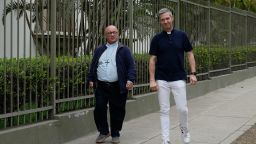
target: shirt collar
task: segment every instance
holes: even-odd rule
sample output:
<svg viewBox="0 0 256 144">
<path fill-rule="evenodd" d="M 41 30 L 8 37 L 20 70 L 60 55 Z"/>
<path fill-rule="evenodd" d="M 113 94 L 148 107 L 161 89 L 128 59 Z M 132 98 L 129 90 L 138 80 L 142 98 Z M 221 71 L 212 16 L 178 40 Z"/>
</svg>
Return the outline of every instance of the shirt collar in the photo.
<svg viewBox="0 0 256 144">
<path fill-rule="evenodd" d="M 118 45 L 118 41 L 116 41 L 116 42 L 111 44 L 107 43 L 106 46 L 109 47 L 113 47 Z"/>
<path fill-rule="evenodd" d="M 170 31 L 172 32 L 169 32 L 163 31 L 164 34 L 173 34 L 175 30 L 174 28 Z"/>
</svg>

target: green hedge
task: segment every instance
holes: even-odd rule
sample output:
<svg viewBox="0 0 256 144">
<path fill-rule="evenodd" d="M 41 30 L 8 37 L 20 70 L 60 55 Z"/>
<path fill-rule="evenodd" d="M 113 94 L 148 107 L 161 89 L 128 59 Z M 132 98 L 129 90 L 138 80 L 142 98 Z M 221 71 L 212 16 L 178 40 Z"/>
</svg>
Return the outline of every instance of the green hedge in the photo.
<svg viewBox="0 0 256 144">
<path fill-rule="evenodd" d="M 234 65 L 242 64 L 246 63 L 247 52 L 247 48 L 245 47 L 235 47 L 231 49 L 231 64 Z"/>
<path fill-rule="evenodd" d="M 4 96 L 6 96 L 6 113 L 13 111 L 33 109 L 31 105 L 25 105 L 31 101 L 38 101 L 37 107 L 42 107 L 48 105 L 49 98 L 52 87 L 52 80 L 48 76 L 49 66 L 48 68 L 49 59 L 42 57 L 43 58 L 29 59 L 25 59 L 23 58 L 18 60 L 14 59 L 5 60 L 1 59 L 0 64 L 0 113 L 3 113 Z M 10 106 L 13 102 L 12 107 Z M 19 97 L 19 99 L 16 98 Z"/>
<path fill-rule="evenodd" d="M 229 67 L 229 51 L 227 48 L 223 48 L 215 46 L 210 47 L 204 46 L 198 46 L 200 47 L 195 47 L 193 50 L 195 56 L 197 68 L 198 73 L 204 73 L 208 72 L 208 70 L 222 69 L 223 68 Z M 188 63 L 186 63 L 187 67 L 188 69 Z M 189 69 L 186 70 L 189 71 Z"/>
<path fill-rule="evenodd" d="M 256 46 L 251 46 L 247 48 L 245 47 L 236 47 L 231 49 L 215 46 L 210 47 L 206 47 L 200 46 L 202 47 L 198 47 L 194 48 L 195 60 L 196 58 L 197 66 L 197 71 L 201 73 L 206 72 L 208 71 L 208 67 L 211 70 L 213 70 L 225 68 L 229 67 L 230 57 L 231 59 L 231 64 L 233 65 L 242 64 L 246 63 L 246 58 L 248 62 L 256 62 Z"/>
<path fill-rule="evenodd" d="M 0 60 L 0 113 L 3 113 L 4 101 L 4 95 L 6 98 L 6 114 L 12 111 L 25 110 L 32 109 L 31 105 L 25 106 L 28 102 L 36 105 L 36 107 L 43 107 L 51 105 L 51 99 L 54 81 L 56 84 L 56 95 L 57 99 L 85 95 L 85 90 L 80 90 L 85 87 L 85 81 L 86 73 L 88 68 L 89 58 L 72 58 L 62 57 L 57 59 L 56 74 L 57 76 L 55 80 L 50 77 L 50 60 L 46 57 L 38 57 L 40 58 L 27 59 L 23 59 L 15 60 L 17 59 Z"/>
<path fill-rule="evenodd" d="M 248 46 L 247 60 L 249 62 L 256 62 L 256 46 Z"/>
<path fill-rule="evenodd" d="M 51 105 L 53 85 L 55 81 L 56 87 L 56 99 L 61 99 L 71 97 L 76 97 L 83 96 L 89 93 L 86 89 L 86 85 L 85 80 L 91 57 L 86 56 L 77 58 L 61 57 L 57 58 L 56 73 L 57 77 L 53 80 L 50 76 L 50 61 L 48 57 L 26 58 L 22 58 L 18 60 L 14 59 L 0 59 L 0 114 L 3 113 L 4 106 L 4 102 L 6 102 L 6 113 L 31 109 L 35 107 L 43 107 Z M 201 46 L 194 48 L 195 57 L 197 62 L 197 70 L 199 73 L 208 72 L 208 69 L 212 70 L 229 67 L 230 56 L 233 64 L 238 64 L 246 62 L 246 56 L 249 62 L 256 62 L 256 47 L 247 47 L 248 53 L 246 53 L 246 48 L 234 48 L 230 50 L 227 48 L 217 47 L 219 46 L 207 47 Z M 148 83 L 149 76 L 148 69 L 148 62 L 149 56 L 146 54 L 135 54 L 134 56 L 136 61 L 137 75 L 136 84 L 141 84 Z M 85 99 L 57 104 L 57 113 L 88 107 L 92 107 L 94 104 L 94 99 L 84 100 Z M 134 89 L 134 95 L 149 92 L 148 85 L 143 87 Z M 232 52 L 231 56 L 228 52 Z"/>
<path fill-rule="evenodd" d="M 91 59 L 90 57 L 72 58 L 64 57 L 62 57 L 57 59 L 57 64 L 56 73 L 57 77 L 56 82 L 56 94 L 57 98 L 64 98 L 76 96 L 84 96 L 86 92 L 84 89 L 86 86 L 85 79 L 86 81 L 86 76 Z"/>
<path fill-rule="evenodd" d="M 148 68 L 149 64 L 148 62 L 149 58 L 149 55 L 145 54 L 136 54 L 134 55 L 136 66 L 136 76 L 137 74 L 136 84 L 141 84 L 148 83 L 149 76 L 149 72 Z"/>
</svg>

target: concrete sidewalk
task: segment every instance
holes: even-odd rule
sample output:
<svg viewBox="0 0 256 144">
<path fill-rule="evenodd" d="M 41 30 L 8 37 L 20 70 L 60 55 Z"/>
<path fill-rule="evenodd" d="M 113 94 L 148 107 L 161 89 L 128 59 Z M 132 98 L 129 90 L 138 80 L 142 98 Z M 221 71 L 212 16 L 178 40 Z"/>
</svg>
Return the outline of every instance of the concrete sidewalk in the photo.
<svg viewBox="0 0 256 144">
<path fill-rule="evenodd" d="M 189 127 L 192 139 L 191 144 L 229 144 L 253 125 L 256 121 L 256 77 L 251 78 L 227 87 L 219 89 L 202 96 L 192 99 L 188 101 L 189 113 Z M 120 139 L 122 144 L 161 144 L 159 112 L 156 112 L 125 122 L 122 130 Z M 171 140 L 172 144 L 181 144 L 180 137 L 180 131 L 178 127 L 178 118 L 175 107 L 174 105 L 171 109 Z M 66 143 L 67 144 L 94 144 L 98 134 L 96 132 L 92 134 Z M 106 144 L 111 144 L 111 138 L 107 138 Z"/>
</svg>

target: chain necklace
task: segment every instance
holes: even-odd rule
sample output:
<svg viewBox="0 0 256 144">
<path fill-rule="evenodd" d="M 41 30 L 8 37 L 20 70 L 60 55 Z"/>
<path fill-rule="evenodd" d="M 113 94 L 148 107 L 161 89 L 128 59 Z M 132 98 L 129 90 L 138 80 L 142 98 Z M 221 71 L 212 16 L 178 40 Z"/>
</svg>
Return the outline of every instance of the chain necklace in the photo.
<svg viewBox="0 0 256 144">
<path fill-rule="evenodd" d="M 108 64 L 112 62 L 113 58 L 115 58 L 114 55 L 115 51 L 116 53 L 117 48 L 113 47 L 110 48 L 109 46 L 105 52 L 105 57 L 104 62 L 106 65 L 107 68 Z"/>
</svg>

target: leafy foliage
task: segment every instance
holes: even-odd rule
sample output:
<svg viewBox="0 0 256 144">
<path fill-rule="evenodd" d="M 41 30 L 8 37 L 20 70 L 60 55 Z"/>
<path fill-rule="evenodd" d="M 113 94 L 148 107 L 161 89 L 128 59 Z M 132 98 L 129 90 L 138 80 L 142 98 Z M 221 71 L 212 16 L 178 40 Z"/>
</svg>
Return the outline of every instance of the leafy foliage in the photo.
<svg viewBox="0 0 256 144">
<path fill-rule="evenodd" d="M 57 62 L 56 72 L 57 78 L 50 78 L 50 61 L 48 57 L 44 57 L 16 59 L 0 59 L 0 114 L 22 111 L 39 108 L 50 106 L 52 105 L 53 87 L 56 86 L 56 99 L 58 100 L 83 96 L 90 94 L 86 91 L 86 76 L 91 58 L 91 56 L 86 56 L 84 57 L 74 58 L 64 57 L 60 57 L 56 60 Z M 197 71 L 200 73 L 206 73 L 210 70 L 222 69 L 230 66 L 230 60 L 232 65 L 245 63 L 247 58 L 247 62 L 256 62 L 256 46 L 242 47 L 237 47 L 230 49 L 216 45 L 211 47 L 205 46 L 199 46 L 194 48 L 194 52 L 197 63 Z M 49 111 L 42 111 L 44 112 L 39 112 L 12 117 L 5 119 L 0 119 L 0 128 L 4 128 L 10 126 L 19 125 L 36 122 L 42 120 L 49 119 L 51 115 Z M 93 107 L 95 102 L 93 97 L 88 97 L 70 101 L 57 103 L 56 108 L 57 113 L 61 113 L 84 108 Z M 148 63 L 149 56 L 146 54 L 134 54 L 137 71 L 137 76 L 136 85 L 145 84 L 149 82 Z M 142 85 L 142 86 L 134 88 L 133 93 L 135 95 L 143 94 L 150 92 L 148 85 Z"/>
<path fill-rule="evenodd" d="M 256 12 L 256 1 L 254 0 L 211 0 L 213 3 L 222 5 L 227 6 L 229 6 L 241 9 L 250 11 L 255 12 Z"/>
</svg>

